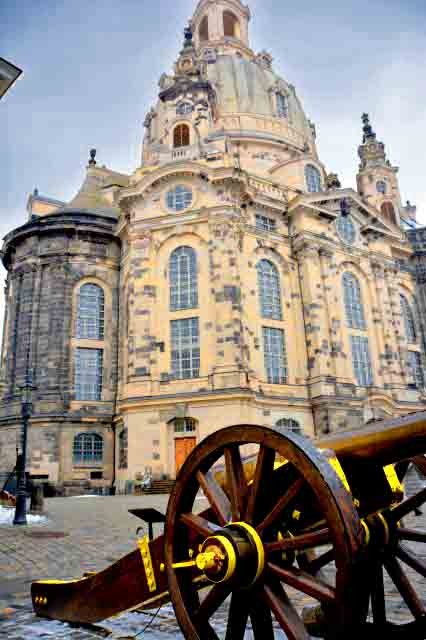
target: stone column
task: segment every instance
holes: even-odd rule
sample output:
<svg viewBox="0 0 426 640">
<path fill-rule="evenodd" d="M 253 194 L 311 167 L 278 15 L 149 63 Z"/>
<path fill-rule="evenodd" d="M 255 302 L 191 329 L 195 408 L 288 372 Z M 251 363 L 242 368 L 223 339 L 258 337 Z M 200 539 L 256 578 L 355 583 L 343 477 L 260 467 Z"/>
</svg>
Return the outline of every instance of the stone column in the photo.
<svg viewBox="0 0 426 640">
<path fill-rule="evenodd" d="M 313 395 L 319 395 L 329 391 L 321 387 L 326 382 L 326 378 L 331 375 L 333 369 L 329 366 L 330 354 L 329 336 L 330 332 L 329 323 L 323 284 L 321 277 L 321 262 L 318 248 L 309 244 L 304 244 L 296 253 L 300 271 L 300 279 L 305 320 L 308 357 L 309 382 Z"/>
<path fill-rule="evenodd" d="M 210 229 L 211 236 L 209 251 L 210 278 L 211 292 L 215 299 L 216 319 L 216 349 L 215 360 L 213 364 L 214 384 L 215 388 L 220 388 L 246 385 L 248 366 L 244 348 L 245 340 L 244 332 L 241 281 L 239 266 L 239 261 L 242 248 L 242 230 L 237 220 L 216 219 L 211 222 Z"/>
<path fill-rule="evenodd" d="M 399 292 L 396 285 L 398 273 L 393 267 L 387 267 L 384 272 L 385 276 L 385 282 L 389 303 L 390 317 L 391 327 L 389 327 L 390 335 L 395 335 L 396 351 L 397 359 L 394 360 L 394 369 L 393 382 L 399 386 L 403 386 L 407 383 L 406 374 L 407 369 L 405 363 L 406 353 L 403 347 L 404 339 L 401 311 Z"/>
</svg>

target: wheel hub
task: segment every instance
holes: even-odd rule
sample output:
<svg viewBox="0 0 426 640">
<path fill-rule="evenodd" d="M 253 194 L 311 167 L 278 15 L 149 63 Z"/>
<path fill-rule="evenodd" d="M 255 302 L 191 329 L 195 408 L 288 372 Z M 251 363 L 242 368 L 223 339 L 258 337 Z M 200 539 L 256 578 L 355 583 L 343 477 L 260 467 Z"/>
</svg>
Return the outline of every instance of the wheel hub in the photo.
<svg viewBox="0 0 426 640">
<path fill-rule="evenodd" d="M 263 544 L 256 530 L 245 522 L 239 522 L 227 525 L 216 534 L 206 539 L 200 547 L 200 552 L 196 559 L 196 567 L 204 573 L 208 580 L 214 583 L 220 583 L 232 580 L 238 586 L 245 588 L 254 584 L 262 574 L 265 563 L 265 554 Z"/>
</svg>

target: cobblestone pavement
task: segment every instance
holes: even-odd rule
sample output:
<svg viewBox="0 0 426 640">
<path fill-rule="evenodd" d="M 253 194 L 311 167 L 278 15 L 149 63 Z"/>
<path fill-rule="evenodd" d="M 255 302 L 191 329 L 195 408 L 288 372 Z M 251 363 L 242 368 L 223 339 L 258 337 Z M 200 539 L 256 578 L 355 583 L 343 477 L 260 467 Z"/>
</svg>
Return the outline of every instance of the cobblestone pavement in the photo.
<svg viewBox="0 0 426 640">
<path fill-rule="evenodd" d="M 47 522 L 26 528 L 0 527 L 0 639 L 11 640 L 29 640 L 40 638 L 64 640 L 90 640 L 107 636 L 112 639 L 134 639 L 151 619 L 151 614 L 137 613 L 126 614 L 90 629 L 73 627 L 61 623 L 39 619 L 33 615 L 29 593 L 32 580 L 52 578 L 64 579 L 78 577 L 86 571 L 99 571 L 135 548 L 136 529 L 141 522 L 128 513 L 128 509 L 152 506 L 162 511 L 166 510 L 167 496 L 151 496 L 106 497 L 55 499 L 45 501 L 49 517 Z M 162 608 L 148 629 L 138 637 L 153 640 L 168 640 L 181 638 L 171 605 Z M 389 616 L 396 621 L 402 621 L 408 614 L 394 586 L 387 579 L 386 588 Z M 426 602 L 426 587 L 422 578 L 408 571 L 422 599 Z M 426 530 L 426 515 L 408 520 L 405 524 Z M 226 612 L 222 610 L 212 624 L 219 630 L 223 629 Z M 426 545 L 410 543 L 415 548 L 415 552 L 426 560 Z M 36 538 L 39 531 L 57 532 L 58 538 Z M 277 631 L 276 640 L 286 637 Z M 245 639 L 250 640 L 252 636 L 249 630 Z M 309 602 L 298 601 L 300 606 Z"/>
</svg>

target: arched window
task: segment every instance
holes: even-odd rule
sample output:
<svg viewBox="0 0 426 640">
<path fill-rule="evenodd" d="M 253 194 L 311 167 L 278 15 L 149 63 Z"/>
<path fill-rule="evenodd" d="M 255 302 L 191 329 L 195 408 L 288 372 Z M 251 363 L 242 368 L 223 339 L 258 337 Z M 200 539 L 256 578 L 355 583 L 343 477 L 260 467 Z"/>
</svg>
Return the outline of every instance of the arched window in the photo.
<svg viewBox="0 0 426 640">
<path fill-rule="evenodd" d="M 277 115 L 281 118 L 288 118 L 288 103 L 287 96 L 282 93 L 278 92 L 277 94 L 276 92 L 276 97 Z"/>
<path fill-rule="evenodd" d="M 379 180 L 376 184 L 376 189 L 378 193 L 382 194 L 386 194 L 387 189 L 386 182 L 382 180 Z"/>
<path fill-rule="evenodd" d="M 260 306 L 261 314 L 263 318 L 270 318 L 278 320 L 282 320 L 282 312 L 281 295 L 280 280 L 278 271 L 274 264 L 267 260 L 262 260 L 257 264 L 258 282 Z"/>
<path fill-rule="evenodd" d="M 191 103 L 187 102 L 181 102 L 177 105 L 176 110 L 176 114 L 181 116 L 186 115 L 192 113 L 193 109 L 193 107 Z"/>
<path fill-rule="evenodd" d="M 170 259 L 170 309 L 174 311 L 186 309 L 195 309 L 198 305 L 198 286 L 197 259 L 196 252 L 190 247 L 180 247 L 173 252 Z"/>
<path fill-rule="evenodd" d="M 381 212 L 384 217 L 384 218 L 388 220 L 394 224 L 396 224 L 396 219 L 395 210 L 393 204 L 390 202 L 384 202 L 381 206 Z"/>
<path fill-rule="evenodd" d="M 354 244 L 356 237 L 356 229 L 352 219 L 349 215 L 345 216 L 341 215 L 336 221 L 336 227 L 339 234 L 343 241 L 350 245 Z"/>
<path fill-rule="evenodd" d="M 128 469 L 128 431 L 125 427 L 119 434 L 119 469 Z"/>
<path fill-rule="evenodd" d="M 73 464 L 100 464 L 103 460 L 103 439 L 100 435 L 92 433 L 85 433 L 77 435 L 74 439 L 73 448 Z"/>
<path fill-rule="evenodd" d="M 413 311 L 405 296 L 401 295 L 400 294 L 401 313 L 403 318 L 405 330 L 405 334 L 407 342 L 413 344 L 417 342 L 417 334 Z"/>
<path fill-rule="evenodd" d="M 276 430 L 280 432 L 285 434 L 285 432 L 289 431 L 295 433 L 302 434 L 302 430 L 300 424 L 296 420 L 292 419 L 285 418 L 278 421 L 275 426 Z"/>
<path fill-rule="evenodd" d="M 321 176 L 319 170 L 315 166 L 311 165 L 306 165 L 305 170 L 305 174 L 307 189 L 309 193 L 315 193 L 321 191 Z"/>
<path fill-rule="evenodd" d="M 173 139 L 174 148 L 178 148 L 185 147 L 190 145 L 190 130 L 188 125 L 184 124 L 177 125 L 174 130 Z"/>
<path fill-rule="evenodd" d="M 240 38 L 240 28 L 239 21 L 233 13 L 229 11 L 225 11 L 223 14 L 223 18 L 224 36 L 227 37 Z"/>
<path fill-rule="evenodd" d="M 199 31 L 199 38 L 201 42 L 210 40 L 209 39 L 209 25 L 208 16 L 204 16 L 200 24 Z"/>
<path fill-rule="evenodd" d="M 346 272 L 343 276 L 344 301 L 348 326 L 353 329 L 365 330 L 366 326 L 360 286 L 359 282 L 355 276 L 348 272 Z"/>
<path fill-rule="evenodd" d="M 93 339 L 102 340 L 104 337 L 104 291 L 99 285 L 87 283 L 81 286 L 78 294 L 77 317 L 77 324 L 76 337 L 80 339 Z"/>
</svg>

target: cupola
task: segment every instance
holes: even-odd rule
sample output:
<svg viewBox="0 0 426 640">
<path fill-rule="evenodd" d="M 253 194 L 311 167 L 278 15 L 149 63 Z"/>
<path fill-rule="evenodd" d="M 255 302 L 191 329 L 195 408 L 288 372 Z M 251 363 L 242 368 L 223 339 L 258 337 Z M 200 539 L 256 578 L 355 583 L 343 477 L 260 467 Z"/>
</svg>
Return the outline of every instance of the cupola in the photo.
<svg viewBox="0 0 426 640">
<path fill-rule="evenodd" d="M 216 1 L 208 0 L 201 0 L 198 5 L 194 14 L 191 24 L 194 36 L 194 42 L 197 49 L 207 47 L 219 43 L 234 44 L 237 48 L 242 45 L 249 48 L 248 26 L 251 15 L 249 8 L 238 0 L 220 0 Z"/>
</svg>

